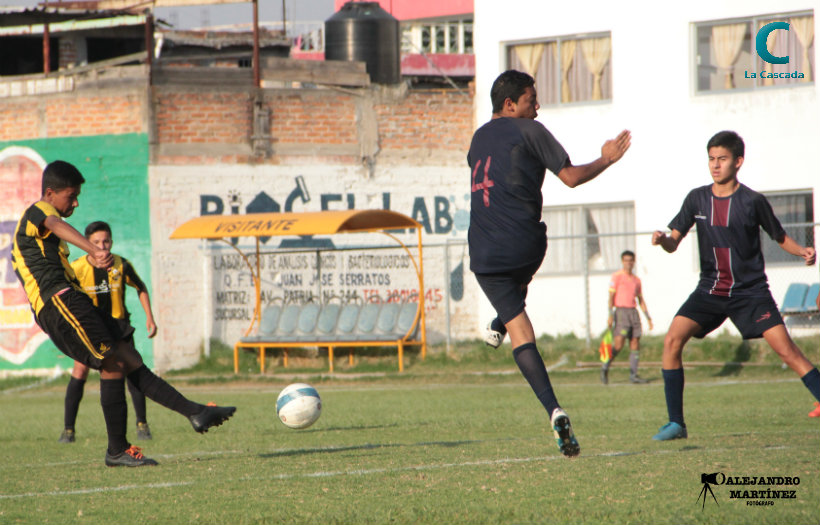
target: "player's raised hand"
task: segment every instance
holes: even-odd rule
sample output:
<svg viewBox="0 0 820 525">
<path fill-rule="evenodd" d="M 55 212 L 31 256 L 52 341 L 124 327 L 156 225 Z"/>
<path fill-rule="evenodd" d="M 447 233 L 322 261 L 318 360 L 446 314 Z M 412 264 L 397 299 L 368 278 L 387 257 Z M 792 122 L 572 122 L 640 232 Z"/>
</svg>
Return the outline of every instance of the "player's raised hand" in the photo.
<svg viewBox="0 0 820 525">
<path fill-rule="evenodd" d="M 661 244 L 664 237 L 666 237 L 665 233 L 660 231 L 656 231 L 652 233 L 651 244 L 653 245 L 657 245 Z"/>
<path fill-rule="evenodd" d="M 615 139 L 607 140 L 601 149 L 601 157 L 609 164 L 615 163 L 622 158 L 625 153 L 629 148 L 631 144 L 631 133 L 627 130 L 623 130 Z"/>
</svg>

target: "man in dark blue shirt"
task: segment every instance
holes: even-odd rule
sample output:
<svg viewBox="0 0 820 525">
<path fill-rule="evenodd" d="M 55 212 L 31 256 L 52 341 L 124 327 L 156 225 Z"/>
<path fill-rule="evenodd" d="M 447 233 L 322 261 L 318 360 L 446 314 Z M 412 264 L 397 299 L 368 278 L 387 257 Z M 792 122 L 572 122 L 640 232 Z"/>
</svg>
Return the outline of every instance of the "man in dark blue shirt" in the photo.
<svg viewBox="0 0 820 525">
<path fill-rule="evenodd" d="M 737 174 L 744 161 L 744 144 L 742 138 L 733 131 L 722 131 L 713 136 L 707 144 L 709 167 L 714 183 L 692 190 L 687 196 L 679 213 L 669 225 L 671 233 L 654 232 L 652 242 L 670 253 L 674 252 L 685 235 L 696 223 L 700 257 L 701 274 L 697 287 L 674 317 L 664 342 L 663 373 L 669 420 L 652 439 L 659 440 L 686 438 L 688 433 L 683 416 L 683 397 L 684 379 L 682 357 L 683 346 L 692 337 L 701 338 L 721 325 L 729 317 L 745 339 L 763 337 L 784 362 L 798 374 L 812 394 L 820 401 L 820 373 L 806 358 L 790 337 L 769 290 L 760 243 L 760 227 L 786 252 L 803 258 L 808 266 L 814 264 L 816 256 L 814 248 L 802 246 L 786 234 L 765 197 L 740 183 Z"/>
<path fill-rule="evenodd" d="M 536 347 L 534 330 L 525 310 L 527 286 L 543 260 L 547 248 L 546 225 L 541 221 L 542 203 L 541 189 L 547 168 L 567 186 L 575 187 L 591 180 L 623 156 L 630 145 L 630 132 L 624 131 L 603 145 L 600 158 L 589 164 L 573 166 L 565 150 L 542 124 L 535 120 L 539 106 L 533 78 L 525 73 L 511 70 L 503 73 L 495 80 L 491 90 L 494 117 L 474 133 L 468 156 L 471 173 L 471 215 L 468 235 L 471 269 L 498 316 L 488 328 L 488 344 L 498 348 L 507 332 L 510 336 L 514 359 L 548 413 L 560 451 L 567 457 L 577 456 L 580 450 L 568 417 L 558 404 L 542 359 Z"/>
</svg>

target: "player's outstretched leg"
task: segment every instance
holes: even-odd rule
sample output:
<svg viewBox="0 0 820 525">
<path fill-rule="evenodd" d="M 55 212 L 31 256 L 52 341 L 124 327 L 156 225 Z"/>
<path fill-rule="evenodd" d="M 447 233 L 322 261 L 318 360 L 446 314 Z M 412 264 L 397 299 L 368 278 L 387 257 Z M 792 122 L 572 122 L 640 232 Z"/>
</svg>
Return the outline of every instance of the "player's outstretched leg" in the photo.
<svg viewBox="0 0 820 525">
<path fill-rule="evenodd" d="M 76 438 L 75 431 L 75 427 L 79 406 L 84 394 L 85 379 L 79 379 L 71 376 L 68 384 L 66 390 L 64 405 L 64 428 L 58 441 L 61 443 L 74 443 Z"/>
<path fill-rule="evenodd" d="M 144 456 L 139 448 L 131 445 L 126 438 L 127 414 L 127 405 L 125 397 L 125 387 L 123 378 L 114 376 L 110 373 L 104 372 L 101 377 L 100 384 L 100 400 L 106 425 L 108 437 L 108 445 L 105 457 L 105 464 L 110 467 L 121 466 L 128 466 L 132 467 L 157 465 L 157 462 Z"/>
<path fill-rule="evenodd" d="M 143 364 L 128 374 L 128 379 L 133 382 L 134 386 L 141 391 L 149 398 L 158 403 L 187 417 L 195 431 L 202 433 L 207 432 L 209 428 L 220 425 L 234 414 L 236 407 L 213 407 L 199 404 L 189 400 L 164 380 L 158 377 Z"/>
</svg>

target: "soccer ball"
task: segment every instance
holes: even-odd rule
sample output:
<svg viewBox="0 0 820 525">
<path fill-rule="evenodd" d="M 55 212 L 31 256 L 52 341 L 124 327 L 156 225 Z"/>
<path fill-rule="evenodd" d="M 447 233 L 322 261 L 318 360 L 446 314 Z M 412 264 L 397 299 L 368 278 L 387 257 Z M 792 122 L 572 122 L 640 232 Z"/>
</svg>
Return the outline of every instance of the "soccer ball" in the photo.
<svg viewBox="0 0 820 525">
<path fill-rule="evenodd" d="M 315 388 L 308 384 L 302 383 L 294 383 L 282 390 L 277 399 L 276 407 L 277 415 L 284 425 L 294 429 L 305 429 L 317 421 L 321 414 L 321 399 Z"/>
</svg>

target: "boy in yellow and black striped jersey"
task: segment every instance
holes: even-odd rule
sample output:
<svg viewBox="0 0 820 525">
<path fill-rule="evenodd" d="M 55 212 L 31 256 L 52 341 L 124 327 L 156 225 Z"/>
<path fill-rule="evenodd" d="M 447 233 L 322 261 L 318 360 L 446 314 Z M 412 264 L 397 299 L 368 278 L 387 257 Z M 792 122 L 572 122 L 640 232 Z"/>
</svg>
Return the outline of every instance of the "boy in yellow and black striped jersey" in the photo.
<svg viewBox="0 0 820 525">
<path fill-rule="evenodd" d="M 98 248 L 62 219 L 71 215 L 78 204 L 81 186 L 86 181 L 74 165 L 63 161 L 54 161 L 46 166 L 43 173 L 41 199 L 27 208 L 15 229 L 12 252 L 12 266 L 24 288 L 36 321 L 60 351 L 74 360 L 100 371 L 100 399 L 108 437 L 105 464 L 109 466 L 138 466 L 157 465 L 156 461 L 144 456 L 139 448 L 131 445 L 126 438 L 127 406 L 125 395 L 125 376 L 150 399 L 187 417 L 195 430 L 201 433 L 224 422 L 234 414 L 235 407 L 206 406 L 191 401 L 148 369 L 133 344 L 133 328 L 129 325 L 126 329 L 111 316 L 100 312 L 81 288 L 68 259 L 68 242 L 86 251 L 98 266 L 107 269 L 113 267 L 113 257 L 109 250 Z"/>
<path fill-rule="evenodd" d="M 126 284 L 137 290 L 140 303 L 146 314 L 146 325 L 149 339 L 155 336 L 157 329 L 151 308 L 148 290 L 128 260 L 113 253 L 113 266 L 107 270 L 97 266 L 95 261 L 89 256 L 83 256 L 70 263 L 81 286 L 97 308 L 117 319 L 125 331 L 130 327 L 130 315 L 125 304 Z M 84 386 L 90 369 L 85 364 L 75 361 L 70 380 L 66 389 L 64 419 L 64 429 L 59 439 L 60 443 L 70 443 L 75 441 L 75 425 L 79 407 L 84 391 Z M 145 395 L 137 389 L 131 381 L 127 381 L 136 417 L 136 437 L 143 440 L 153 439 L 147 420 Z M 113 243 L 110 225 L 102 221 L 94 221 L 85 228 L 85 237 L 98 248 L 110 251 Z"/>
</svg>

